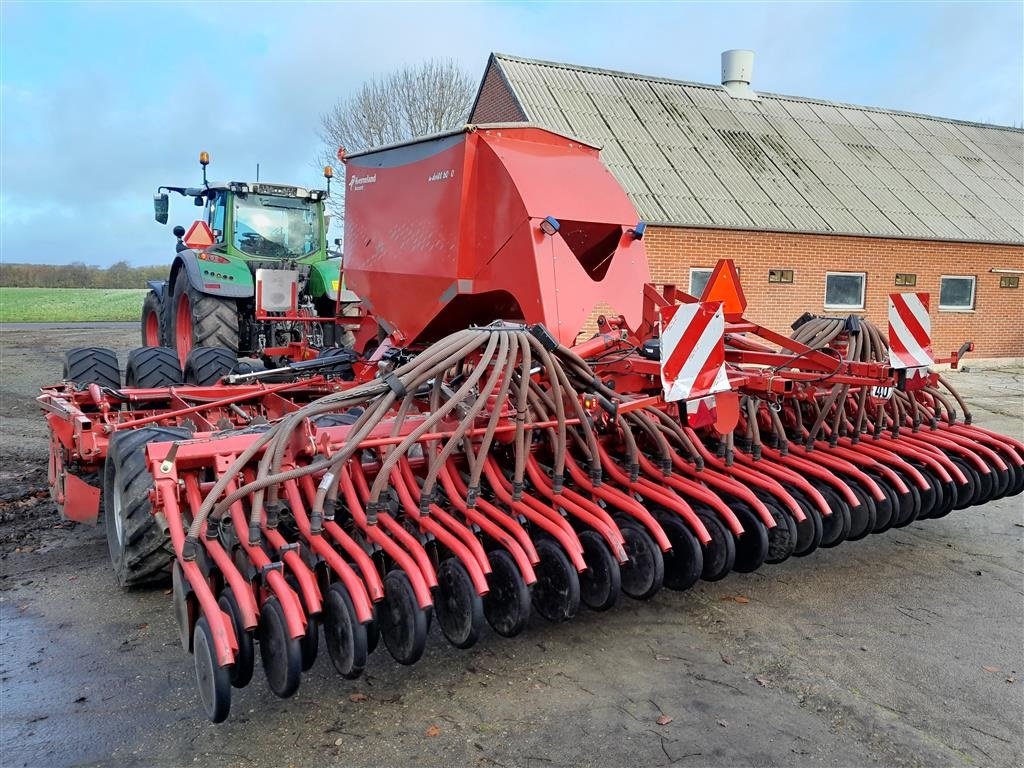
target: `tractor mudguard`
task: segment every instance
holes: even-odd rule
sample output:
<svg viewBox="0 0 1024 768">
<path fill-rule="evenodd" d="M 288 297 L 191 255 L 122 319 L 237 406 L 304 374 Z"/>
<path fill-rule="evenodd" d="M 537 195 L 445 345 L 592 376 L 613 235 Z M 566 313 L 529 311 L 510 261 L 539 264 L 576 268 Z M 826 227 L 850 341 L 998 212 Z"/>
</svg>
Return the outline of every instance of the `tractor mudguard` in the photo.
<svg viewBox="0 0 1024 768">
<path fill-rule="evenodd" d="M 176 255 L 175 264 L 172 268 L 172 274 L 181 271 L 185 273 L 191 285 L 202 293 L 229 298 L 246 298 L 255 295 L 254 277 L 246 264 L 230 261 L 223 263 L 199 260 L 197 252 L 187 248 Z"/>
<path fill-rule="evenodd" d="M 338 292 L 341 286 L 341 259 L 330 259 L 315 262 L 310 265 L 309 292 L 312 297 L 316 298 L 324 296 L 333 301 L 337 300 Z"/>
<path fill-rule="evenodd" d="M 153 291 L 161 303 L 168 297 L 168 281 L 160 280 L 148 280 L 147 283 L 148 287 Z"/>
</svg>

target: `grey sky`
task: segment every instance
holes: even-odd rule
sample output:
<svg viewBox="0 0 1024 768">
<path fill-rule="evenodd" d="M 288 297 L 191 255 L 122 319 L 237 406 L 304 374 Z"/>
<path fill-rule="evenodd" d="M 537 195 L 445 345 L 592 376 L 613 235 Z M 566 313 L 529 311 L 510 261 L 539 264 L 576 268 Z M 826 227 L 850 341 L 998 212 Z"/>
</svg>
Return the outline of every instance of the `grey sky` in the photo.
<svg viewBox="0 0 1024 768">
<path fill-rule="evenodd" d="M 491 51 L 710 83 L 718 82 L 720 51 L 738 47 L 756 50 L 755 89 L 1019 126 L 1024 98 L 1024 3 L 919 3 L 683 4 L 679 3 L 339 4 L 54 4 L 5 2 L 0 8 L 0 97 L 2 101 L 2 175 L 0 179 L 0 256 L 7 261 L 112 263 L 123 258 L 136 265 L 169 262 L 174 243 L 168 229 L 153 223 L 150 196 L 160 183 L 196 183 L 198 150 L 211 152 L 213 178 L 250 178 L 258 161 L 264 179 L 318 185 L 321 181 L 315 167 L 317 115 L 373 74 L 431 57 L 452 57 L 479 77 Z M 172 202 L 171 223 L 190 224 L 195 210 L 180 199 Z"/>
</svg>

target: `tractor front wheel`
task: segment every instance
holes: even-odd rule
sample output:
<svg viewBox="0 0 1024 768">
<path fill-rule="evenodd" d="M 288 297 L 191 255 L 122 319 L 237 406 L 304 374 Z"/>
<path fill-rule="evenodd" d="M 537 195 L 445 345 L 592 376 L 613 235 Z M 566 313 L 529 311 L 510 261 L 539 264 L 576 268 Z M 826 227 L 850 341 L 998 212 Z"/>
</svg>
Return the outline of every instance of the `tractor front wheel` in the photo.
<svg viewBox="0 0 1024 768">
<path fill-rule="evenodd" d="M 239 348 L 239 316 L 237 303 L 233 300 L 201 293 L 190 284 L 186 275 L 181 274 L 175 282 L 172 299 L 173 321 L 172 331 L 174 346 L 177 351 L 180 363 L 184 369 L 190 351 L 195 347 L 224 347 L 236 353 Z"/>
<path fill-rule="evenodd" d="M 154 347 L 167 346 L 167 325 L 163 311 L 163 302 L 154 290 L 150 290 L 147 294 L 143 303 L 141 321 L 141 342 L 144 347 Z"/>
</svg>

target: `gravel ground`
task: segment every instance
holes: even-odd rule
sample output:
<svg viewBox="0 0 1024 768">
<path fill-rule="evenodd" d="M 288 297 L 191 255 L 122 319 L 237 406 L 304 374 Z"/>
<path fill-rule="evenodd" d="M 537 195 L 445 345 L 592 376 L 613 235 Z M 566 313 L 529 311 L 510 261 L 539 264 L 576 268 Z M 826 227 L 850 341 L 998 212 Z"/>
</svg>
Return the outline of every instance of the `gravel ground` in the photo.
<svg viewBox="0 0 1024 768">
<path fill-rule="evenodd" d="M 230 721 L 212 726 L 200 714 L 191 661 L 179 646 L 168 594 L 161 590 L 122 592 L 112 582 L 102 530 L 61 522 L 46 492 L 46 424 L 32 401 L 38 386 L 59 377 L 63 348 L 102 344 L 124 352 L 138 342 L 135 324 L 0 328 L 0 687 L 0 750 L 4 765 L 180 766 L 188 763 L 234 765 L 723 766 L 1021 765 L 1024 760 L 1024 501 L 1019 496 L 846 545 L 678 594 L 664 590 L 648 603 L 625 602 L 607 615 L 582 614 L 568 625 L 553 627 L 537 620 L 514 641 L 488 636 L 471 651 L 455 651 L 434 630 L 425 658 L 413 668 L 400 668 L 383 652 L 374 655 L 363 680 L 344 682 L 321 657 L 292 700 L 274 699 L 258 671 L 251 687 L 235 693 Z M 983 425 L 1021 437 L 1024 408 L 1024 370 L 1013 368 L 952 374 Z"/>
</svg>

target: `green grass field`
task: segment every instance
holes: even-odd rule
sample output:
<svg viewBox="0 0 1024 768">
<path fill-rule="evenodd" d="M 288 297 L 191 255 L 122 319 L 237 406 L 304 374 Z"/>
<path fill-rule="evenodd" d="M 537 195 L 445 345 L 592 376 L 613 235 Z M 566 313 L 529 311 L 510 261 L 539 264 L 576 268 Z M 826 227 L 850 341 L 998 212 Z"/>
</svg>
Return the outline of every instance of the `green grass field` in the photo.
<svg viewBox="0 0 1024 768">
<path fill-rule="evenodd" d="M 146 289 L 64 289 L 0 287 L 0 323 L 91 321 L 135 321 L 139 319 Z"/>
</svg>

